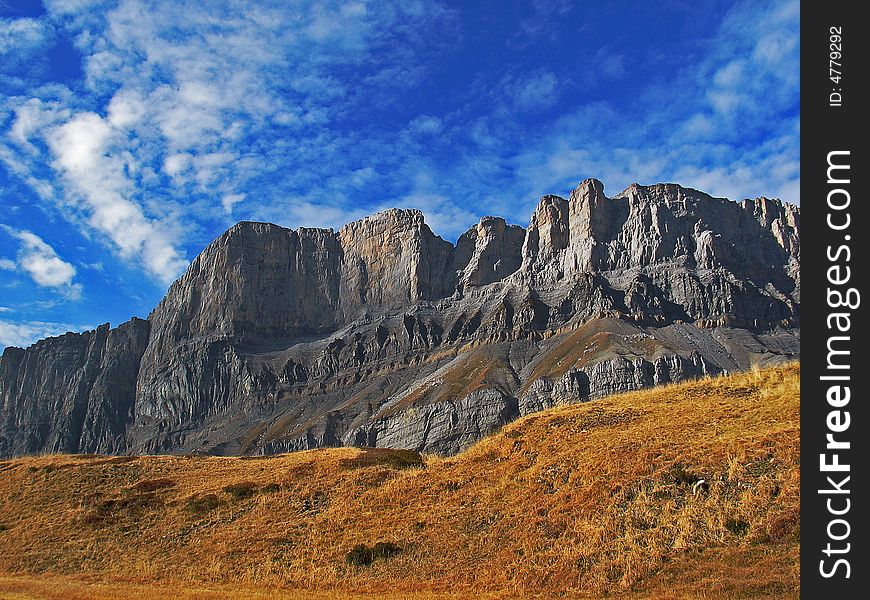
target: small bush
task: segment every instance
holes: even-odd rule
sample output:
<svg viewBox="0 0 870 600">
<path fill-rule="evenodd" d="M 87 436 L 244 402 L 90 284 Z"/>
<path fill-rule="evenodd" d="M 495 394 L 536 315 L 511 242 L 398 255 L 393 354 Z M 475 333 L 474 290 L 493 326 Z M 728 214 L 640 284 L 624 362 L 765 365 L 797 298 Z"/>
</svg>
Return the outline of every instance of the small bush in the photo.
<svg viewBox="0 0 870 600">
<path fill-rule="evenodd" d="M 401 552 L 401 547 L 391 542 L 377 542 L 372 549 L 372 554 L 374 558 L 389 558 Z"/>
<path fill-rule="evenodd" d="M 186 507 L 188 511 L 199 515 L 207 513 L 217 508 L 220 503 L 219 498 L 214 494 L 209 494 L 201 497 L 192 497 L 188 499 Z"/>
<path fill-rule="evenodd" d="M 301 513 L 311 513 L 316 514 L 328 506 L 329 500 L 327 496 L 319 491 L 317 491 L 307 497 L 303 498 L 301 508 Z"/>
<path fill-rule="evenodd" d="M 369 566 L 373 561 L 372 550 L 368 548 L 365 544 L 358 544 L 346 555 L 346 563 L 355 566 Z"/>
<path fill-rule="evenodd" d="M 364 544 L 358 544 L 346 555 L 346 562 L 351 565 L 356 566 L 368 566 L 377 559 L 387 559 L 401 552 L 401 547 L 391 542 L 377 542 L 371 549 Z"/>
<path fill-rule="evenodd" d="M 385 466 L 397 469 L 424 468 L 425 464 L 422 456 L 419 452 L 412 450 L 398 449 L 373 448 L 369 449 L 362 449 L 358 456 L 340 462 L 343 468 L 357 469 L 375 466 Z"/>
<path fill-rule="evenodd" d="M 280 485 L 276 483 L 270 483 L 266 485 L 260 490 L 264 493 L 277 493 L 280 489 Z"/>
<path fill-rule="evenodd" d="M 687 470 L 682 463 L 676 463 L 671 468 L 668 475 L 673 481 L 674 484 L 679 485 L 692 485 L 705 477 L 703 477 L 698 475 Z"/>
<path fill-rule="evenodd" d="M 731 533 L 738 536 L 741 536 L 746 534 L 750 527 L 749 523 L 741 519 L 729 519 L 725 524 L 725 528 Z"/>
<path fill-rule="evenodd" d="M 145 511 L 157 509 L 164 505 L 164 501 L 153 492 L 132 494 L 118 498 L 110 498 L 104 499 L 98 494 L 94 494 L 83 496 L 79 503 L 82 508 L 88 507 L 89 509 L 81 518 L 83 524 L 100 526 L 117 522 L 118 520 L 139 515 Z"/>
<path fill-rule="evenodd" d="M 247 499 L 253 497 L 257 490 L 257 485 L 251 482 L 241 482 L 239 483 L 231 484 L 224 487 L 223 490 L 237 500 Z"/>
<path fill-rule="evenodd" d="M 9 528 L 8 526 L 2 523 L 0 523 L 0 532 L 3 532 L 8 530 Z"/>
<path fill-rule="evenodd" d="M 403 469 L 423 467 L 424 463 L 422 456 L 419 452 L 411 450 L 403 450 L 393 450 L 383 458 L 383 463 L 396 468 Z"/>
<path fill-rule="evenodd" d="M 164 503 L 152 493 L 147 493 L 143 494 L 137 494 L 122 498 L 113 498 L 100 501 L 96 503 L 95 510 L 101 515 L 105 515 L 116 514 L 126 512 L 130 513 L 153 507 L 161 506 Z"/>
</svg>

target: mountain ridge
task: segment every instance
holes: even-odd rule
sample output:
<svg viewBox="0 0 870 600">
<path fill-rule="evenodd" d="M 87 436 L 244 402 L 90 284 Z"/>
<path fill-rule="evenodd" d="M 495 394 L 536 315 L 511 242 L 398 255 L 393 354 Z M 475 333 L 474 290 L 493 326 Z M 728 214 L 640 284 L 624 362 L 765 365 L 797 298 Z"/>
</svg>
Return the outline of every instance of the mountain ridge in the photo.
<svg viewBox="0 0 870 600">
<path fill-rule="evenodd" d="M 263 453 L 341 445 L 390 445 L 451 454 L 522 414 L 562 402 L 582 401 L 610 393 L 799 357 L 800 292 L 799 207 L 764 197 L 737 203 L 673 184 L 633 185 L 609 199 L 600 180 L 586 179 L 567 197 L 544 195 L 525 229 L 497 217 L 484 217 L 452 243 L 434 234 L 417 209 L 389 209 L 335 229 L 288 228 L 246 220 L 233 226 L 203 249 L 145 320 L 136 319 L 99 334 L 69 334 L 24 350 L 8 348 L 0 359 L 0 456 L 45 451 Z"/>
</svg>

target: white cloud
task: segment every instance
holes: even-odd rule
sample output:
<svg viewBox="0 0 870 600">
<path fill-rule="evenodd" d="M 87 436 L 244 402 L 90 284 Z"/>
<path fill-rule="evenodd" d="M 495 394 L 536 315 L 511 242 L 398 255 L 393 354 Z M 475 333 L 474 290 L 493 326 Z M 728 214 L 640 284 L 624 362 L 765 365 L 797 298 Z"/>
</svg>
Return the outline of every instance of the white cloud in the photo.
<svg viewBox="0 0 870 600">
<path fill-rule="evenodd" d="M 69 111 L 60 107 L 56 103 L 44 102 L 37 98 L 31 98 L 13 108 L 15 118 L 7 135 L 16 143 L 32 152 L 37 152 L 37 148 L 31 143 L 31 138 L 36 136 L 45 128 L 69 117 Z"/>
<path fill-rule="evenodd" d="M 55 13 L 64 14 L 76 13 L 86 9 L 96 7 L 102 4 L 105 4 L 104 0 L 43 0 L 43 3 L 47 9 Z"/>
<path fill-rule="evenodd" d="M 354 187 L 361 187 L 379 175 L 373 167 L 363 167 L 355 170 L 351 173 L 350 182 Z"/>
<path fill-rule="evenodd" d="M 17 270 L 17 266 L 15 262 L 7 258 L 0 258 L 0 270 L 4 270 L 13 271 Z"/>
<path fill-rule="evenodd" d="M 234 206 L 245 199 L 246 194 L 228 194 L 223 196 L 222 201 L 222 205 L 227 214 L 231 214 Z"/>
<path fill-rule="evenodd" d="M 278 198 L 303 197 L 314 207 L 324 205 L 322 182 L 338 172 L 350 173 L 351 186 L 366 186 L 376 175 L 375 168 L 357 165 L 350 156 L 359 140 L 330 128 L 337 113 L 345 118 L 364 97 L 359 86 L 399 88 L 424 75 L 408 69 L 409 54 L 400 45 L 420 38 L 428 23 L 446 23 L 446 13 L 438 4 L 353 2 L 247 3 L 122 0 L 111 2 L 79 0 L 46 0 L 46 16 L 38 23 L 63 23 L 82 58 L 85 87 L 64 93 L 33 89 L 31 99 L 11 100 L 6 105 L 17 103 L 16 118 L 6 134 L 9 145 L 0 144 L 0 158 L 64 218 L 76 224 L 85 236 L 101 240 L 161 283 L 168 283 L 185 267 L 184 244 L 212 234 L 203 222 L 224 221 L 243 196 L 249 213 L 266 212 Z M 286 136 L 275 134 L 274 124 L 284 125 Z M 437 120 L 422 125 L 434 132 Z M 304 205 L 291 216 L 305 216 Z M 346 68 L 365 63 L 366 69 Z M 339 64 L 343 77 L 334 75 Z"/>
<path fill-rule="evenodd" d="M 585 176 L 598 176 L 612 193 L 632 181 L 674 180 L 722 195 L 767 194 L 795 200 L 799 178 L 796 125 L 782 116 L 796 96 L 798 2 L 736 3 L 716 36 L 659 90 L 634 89 L 617 107 L 598 102 L 572 108 L 553 122 L 519 127 L 518 114 L 549 107 L 581 88 L 585 92 L 642 65 L 617 44 L 580 59 L 572 83 L 560 71 L 487 73 L 470 95 L 469 106 L 436 114 L 407 113 L 398 99 L 428 74 L 431 47 L 449 37 L 450 11 L 434 3 L 335 2 L 238 3 L 124 0 L 96 3 L 83 0 L 46 0 L 47 22 L 63 23 L 82 56 L 85 81 L 73 91 L 41 88 L 24 97 L 0 101 L 9 116 L 0 148 L 0 159 L 67 220 L 164 284 L 183 269 L 185 252 L 203 244 L 242 207 L 246 217 L 273 220 L 287 226 L 338 226 L 382 208 L 396 205 L 422 208 L 435 232 L 453 238 L 486 211 L 524 223 L 540 193 L 562 192 Z M 570 4 L 539 1 L 531 6 L 536 44 L 557 35 Z M 395 132 L 372 117 L 372 109 L 391 112 L 395 104 Z M 429 182 L 414 179 L 419 170 L 430 170 Z"/>
<path fill-rule="evenodd" d="M 548 107 L 555 103 L 558 97 L 556 76 L 550 72 L 544 72 L 530 78 L 519 81 L 512 81 L 507 84 L 507 92 L 512 98 L 517 108 L 525 110 Z"/>
<path fill-rule="evenodd" d="M 66 323 L 59 323 L 39 321 L 25 321 L 17 322 L 4 319 L 0 319 L 0 346 L 6 346 L 26 347 L 43 338 L 61 335 L 70 331 L 78 332 L 88 330 L 91 326 L 83 326 Z"/>
<path fill-rule="evenodd" d="M 108 122 L 113 126 L 117 128 L 126 128 L 138 122 L 146 113 L 146 108 L 143 100 L 136 91 L 124 89 L 113 96 L 108 106 Z"/>
<path fill-rule="evenodd" d="M 192 161 L 193 157 L 190 153 L 179 153 L 168 156 L 164 161 L 163 168 L 164 172 L 171 177 L 175 177 L 181 174 L 188 169 Z"/>
<path fill-rule="evenodd" d="M 61 259 L 53 248 L 32 232 L 17 230 L 2 224 L 2 229 L 20 242 L 16 263 L 4 258 L 1 266 L 5 269 L 12 269 L 19 268 L 27 272 L 35 283 L 42 287 L 53 288 L 68 299 L 75 300 L 81 297 L 82 286 L 73 282 L 77 269 L 71 264 Z"/>
<path fill-rule="evenodd" d="M 423 134 L 434 135 L 440 133 L 443 128 L 443 123 L 439 118 L 429 115 L 420 115 L 409 123 L 409 127 L 412 131 Z"/>
<path fill-rule="evenodd" d="M 47 139 L 53 155 L 55 168 L 62 173 L 71 190 L 70 196 L 84 214 L 88 224 L 109 239 L 124 258 L 139 260 L 152 275 L 164 282 L 172 281 L 187 264 L 169 233 L 169 227 L 145 215 L 141 206 L 131 199 L 136 192 L 127 174 L 129 157 L 112 151 L 117 145 L 118 133 L 107 120 L 94 113 L 78 113 L 67 122 L 48 131 Z"/>
<path fill-rule="evenodd" d="M 20 18 L 16 19 L 0 19 L 0 56 L 21 52 L 28 53 L 46 44 L 52 35 L 51 27 L 42 20 L 30 18 Z"/>
</svg>

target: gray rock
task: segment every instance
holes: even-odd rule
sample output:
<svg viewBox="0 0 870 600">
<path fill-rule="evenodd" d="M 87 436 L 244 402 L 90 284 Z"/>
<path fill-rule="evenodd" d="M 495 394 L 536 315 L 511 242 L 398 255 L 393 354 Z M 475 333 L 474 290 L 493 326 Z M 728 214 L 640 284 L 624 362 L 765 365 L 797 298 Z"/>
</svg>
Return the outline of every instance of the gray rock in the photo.
<svg viewBox="0 0 870 600">
<path fill-rule="evenodd" d="M 455 246 L 432 233 L 417 210 L 389 210 L 333 230 L 289 229 L 265 223 L 240 222 L 209 244 L 145 321 L 136 319 L 121 326 L 43 340 L 25 350 L 8 348 L 0 361 L 0 456 L 52 452 L 264 454 L 347 444 L 407 447 L 441 454 L 458 451 L 517 416 L 566 402 L 581 402 L 617 392 L 795 359 L 799 356 L 800 258 L 799 208 L 766 198 L 733 202 L 672 184 L 634 185 L 609 199 L 598 180 L 585 180 L 567 198 L 544 196 L 526 229 L 489 216 L 461 236 Z"/>
<path fill-rule="evenodd" d="M 395 447 L 440 454 L 453 454 L 466 448 L 519 416 L 517 399 L 492 388 L 481 388 L 461 398 L 420 406 L 413 406 L 392 415 L 385 416 L 347 433 L 342 441 L 347 445 L 374 447 Z"/>
<path fill-rule="evenodd" d="M 43 452 L 120 453 L 128 451 L 126 430 L 132 416 L 137 370 L 148 339 L 148 322 L 136 318 L 112 330 L 107 324 L 82 334 L 71 333 L 41 341 L 26 349 L 6 348 L 0 362 L 0 455 L 9 456 Z"/>
</svg>

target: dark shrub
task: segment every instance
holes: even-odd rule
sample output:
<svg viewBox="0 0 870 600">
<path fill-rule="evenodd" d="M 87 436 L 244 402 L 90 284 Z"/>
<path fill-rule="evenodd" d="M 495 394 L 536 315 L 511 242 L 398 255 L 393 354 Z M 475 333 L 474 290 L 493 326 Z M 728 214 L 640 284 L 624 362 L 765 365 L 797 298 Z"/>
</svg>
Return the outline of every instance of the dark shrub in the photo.
<svg viewBox="0 0 870 600">
<path fill-rule="evenodd" d="M 748 531 L 750 526 L 749 523 L 741 519 L 729 519 L 725 524 L 725 528 L 731 533 L 738 536 L 742 536 Z"/>
<path fill-rule="evenodd" d="M 365 544 L 358 544 L 346 555 L 346 562 L 351 565 L 356 566 L 367 566 L 371 564 L 373 560 L 373 555 L 372 550 L 368 548 Z"/>
<path fill-rule="evenodd" d="M 674 484 L 679 485 L 691 485 L 703 478 L 703 477 L 688 471 L 682 463 L 676 463 L 671 468 L 668 475 L 672 479 Z"/>
<path fill-rule="evenodd" d="M 346 562 L 351 565 L 356 566 L 367 566 L 377 559 L 387 559 L 401 552 L 401 547 L 391 542 L 377 542 L 372 548 L 368 548 L 365 544 L 358 544 L 346 555 Z"/>
<path fill-rule="evenodd" d="M 280 485 L 276 483 L 270 483 L 266 485 L 260 490 L 264 493 L 277 493 L 280 489 Z"/>
<path fill-rule="evenodd" d="M 354 469 L 365 468 L 373 466 L 385 466 L 398 469 L 421 468 L 425 466 L 422 455 L 418 452 L 413 450 L 379 448 L 361 449 L 358 456 L 351 459 L 346 459 L 341 462 L 342 467 Z"/>
<path fill-rule="evenodd" d="M 329 505 L 329 500 L 327 496 L 319 491 L 317 491 L 307 497 L 303 498 L 301 508 L 301 512 L 315 514 L 320 512 Z"/>
<path fill-rule="evenodd" d="M 97 514 L 104 516 L 125 513 L 131 513 L 150 508 L 162 506 L 163 501 L 152 493 L 147 493 L 143 494 L 136 494 L 120 498 L 111 498 L 96 502 L 94 507 Z"/>
<path fill-rule="evenodd" d="M 218 497 L 214 494 L 209 494 L 201 497 L 192 497 L 188 499 L 186 506 L 187 510 L 195 514 L 204 514 L 217 508 L 220 503 Z"/>
<path fill-rule="evenodd" d="M 253 497 L 257 490 L 257 485 L 251 482 L 241 482 L 239 483 L 231 484 L 224 487 L 223 490 L 237 500 L 247 499 Z"/>
<path fill-rule="evenodd" d="M 374 558 L 389 558 L 401 552 L 401 548 L 397 545 L 391 542 L 377 542 L 372 549 L 372 554 Z"/>
<path fill-rule="evenodd" d="M 401 469 L 423 467 L 424 465 L 422 455 L 418 452 L 411 450 L 403 450 L 391 450 L 383 459 L 383 463 L 389 466 Z"/>
</svg>

